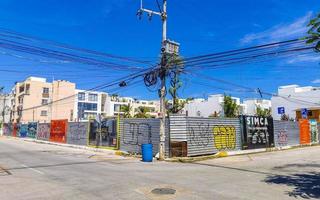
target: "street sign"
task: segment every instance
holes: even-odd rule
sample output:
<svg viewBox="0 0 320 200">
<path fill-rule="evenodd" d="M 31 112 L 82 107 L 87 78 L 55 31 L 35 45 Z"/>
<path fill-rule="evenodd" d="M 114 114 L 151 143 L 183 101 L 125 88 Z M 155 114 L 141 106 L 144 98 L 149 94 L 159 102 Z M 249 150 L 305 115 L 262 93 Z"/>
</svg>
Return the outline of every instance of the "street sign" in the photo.
<svg viewBox="0 0 320 200">
<path fill-rule="evenodd" d="M 278 107 L 278 114 L 285 114 L 285 107 Z"/>
<path fill-rule="evenodd" d="M 304 109 L 301 109 L 301 114 L 303 119 L 306 119 L 308 114 L 308 110 L 306 108 L 302 108 Z"/>
</svg>

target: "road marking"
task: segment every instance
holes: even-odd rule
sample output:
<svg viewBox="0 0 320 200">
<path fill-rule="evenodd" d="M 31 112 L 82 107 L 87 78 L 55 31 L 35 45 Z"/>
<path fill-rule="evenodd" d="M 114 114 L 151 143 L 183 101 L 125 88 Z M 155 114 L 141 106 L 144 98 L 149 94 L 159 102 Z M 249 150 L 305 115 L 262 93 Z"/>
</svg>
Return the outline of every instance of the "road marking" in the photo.
<svg viewBox="0 0 320 200">
<path fill-rule="evenodd" d="M 20 165 L 22 166 L 33 171 L 38 173 L 44 175 L 44 172 L 41 171 L 30 167 L 26 165 L 22 164 Z"/>
</svg>

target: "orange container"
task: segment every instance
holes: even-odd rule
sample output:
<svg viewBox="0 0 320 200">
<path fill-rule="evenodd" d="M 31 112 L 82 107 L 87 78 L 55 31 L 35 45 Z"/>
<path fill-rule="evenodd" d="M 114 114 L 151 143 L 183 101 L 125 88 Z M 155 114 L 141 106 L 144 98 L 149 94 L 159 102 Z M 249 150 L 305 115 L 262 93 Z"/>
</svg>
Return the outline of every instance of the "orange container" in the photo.
<svg viewBox="0 0 320 200">
<path fill-rule="evenodd" d="M 310 127 L 309 120 L 307 119 L 301 119 L 299 120 L 300 134 L 300 144 L 309 144 L 311 143 L 310 132 Z"/>
<path fill-rule="evenodd" d="M 66 143 L 66 139 L 68 123 L 68 120 L 51 120 L 50 137 L 50 141 L 55 142 Z"/>
</svg>

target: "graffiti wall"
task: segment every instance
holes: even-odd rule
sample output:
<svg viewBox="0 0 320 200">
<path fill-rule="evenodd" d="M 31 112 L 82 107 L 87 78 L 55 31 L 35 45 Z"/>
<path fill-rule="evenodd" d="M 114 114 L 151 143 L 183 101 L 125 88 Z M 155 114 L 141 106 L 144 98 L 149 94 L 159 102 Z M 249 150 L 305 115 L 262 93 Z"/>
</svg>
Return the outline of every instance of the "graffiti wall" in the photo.
<svg viewBox="0 0 320 200">
<path fill-rule="evenodd" d="M 83 145 L 87 145 L 87 141 L 88 123 L 86 122 L 69 122 L 68 125 L 67 142 L 68 144 Z"/>
<path fill-rule="evenodd" d="M 241 149 L 241 134 L 240 123 L 239 119 L 229 119 L 209 118 L 205 118 L 187 117 L 187 136 L 188 156 L 204 155 L 216 153 L 220 151 L 230 151 L 237 150 Z"/>
<path fill-rule="evenodd" d="M 185 141 L 187 144 L 187 155 L 191 156 L 213 154 L 222 151 L 226 151 L 241 150 L 241 133 L 240 120 L 237 118 L 211 118 L 189 117 L 181 115 L 171 115 L 170 118 L 170 141 L 175 143 Z"/>
<path fill-rule="evenodd" d="M 242 143 L 243 149 L 251 149 L 274 147 L 274 142 L 273 121 L 272 117 L 268 117 L 248 116 L 241 116 L 242 126 L 243 130 Z"/>
<path fill-rule="evenodd" d="M 50 141 L 55 142 L 66 143 L 67 130 L 68 124 L 68 120 L 51 120 L 50 137 Z"/>
<path fill-rule="evenodd" d="M 29 122 L 28 125 L 27 137 L 34 138 L 36 138 L 37 130 L 38 123 L 36 122 Z"/>
<path fill-rule="evenodd" d="M 40 140 L 48 141 L 50 137 L 50 124 L 48 123 L 39 123 L 37 129 L 37 139 Z"/>
<path fill-rule="evenodd" d="M 310 133 L 310 125 L 309 120 L 305 119 L 301 119 L 299 120 L 300 134 L 300 144 L 310 144 L 311 140 Z"/>
<path fill-rule="evenodd" d="M 319 143 L 318 133 L 318 129 L 317 125 L 318 125 L 316 120 L 314 119 L 310 119 L 309 121 L 310 125 L 310 129 L 311 143 Z"/>
<path fill-rule="evenodd" d="M 276 147 L 291 146 L 296 146 L 300 144 L 300 135 L 299 124 L 298 122 L 288 121 L 282 121 L 274 120 L 274 135 L 275 145 Z"/>
<path fill-rule="evenodd" d="M 121 150 L 133 153 L 141 153 L 141 145 L 145 143 L 153 143 L 153 153 L 154 155 L 159 152 L 160 132 L 160 119 L 120 119 L 120 150 Z M 166 146 L 165 144 L 166 150 L 166 155 L 168 155 L 169 149 L 168 126 L 168 120 L 166 120 Z"/>
<path fill-rule="evenodd" d="M 96 146 L 112 147 L 116 147 L 117 143 L 117 120 L 113 118 L 108 118 L 110 119 L 103 119 L 100 124 L 95 120 L 91 120 L 90 122 L 89 135 L 89 145 Z"/>
<path fill-rule="evenodd" d="M 22 124 L 18 125 L 19 129 L 18 127 L 19 131 L 19 137 L 27 137 L 28 129 L 28 124 Z"/>
<path fill-rule="evenodd" d="M 8 136 L 13 136 L 13 124 L 9 123 L 5 123 L 4 125 L 3 123 L 3 135 Z"/>
</svg>

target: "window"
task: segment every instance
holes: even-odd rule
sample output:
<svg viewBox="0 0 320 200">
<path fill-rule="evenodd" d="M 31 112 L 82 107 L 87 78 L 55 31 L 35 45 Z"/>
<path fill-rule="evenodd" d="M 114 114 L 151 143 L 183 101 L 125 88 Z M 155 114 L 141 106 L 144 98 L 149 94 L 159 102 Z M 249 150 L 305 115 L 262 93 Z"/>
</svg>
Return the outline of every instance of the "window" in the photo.
<svg viewBox="0 0 320 200">
<path fill-rule="evenodd" d="M 98 95 L 96 94 L 89 94 L 89 101 L 98 101 Z"/>
<path fill-rule="evenodd" d="M 79 112 L 83 112 L 84 110 L 93 111 L 97 111 L 97 104 L 95 103 L 85 103 L 79 102 L 78 105 L 78 110 Z"/>
<path fill-rule="evenodd" d="M 30 84 L 26 84 L 26 94 L 30 94 Z"/>
<path fill-rule="evenodd" d="M 78 100 L 83 101 L 85 100 L 85 93 L 81 92 L 79 93 L 78 94 Z"/>
<path fill-rule="evenodd" d="M 19 93 L 23 92 L 24 90 L 24 85 L 23 85 L 19 87 Z"/>
<path fill-rule="evenodd" d="M 120 110 L 121 105 L 117 104 L 115 104 L 114 107 L 114 111 L 116 112 L 120 112 L 121 108 Z"/>
<path fill-rule="evenodd" d="M 43 88 L 43 94 L 49 94 L 49 88 L 45 88 L 47 87 Z"/>
<path fill-rule="evenodd" d="M 46 110 L 42 110 L 40 115 L 43 116 L 47 116 L 47 111 Z"/>
<path fill-rule="evenodd" d="M 47 87 L 43 88 L 42 98 L 43 97 L 44 98 L 48 98 L 49 96 L 49 88 L 45 88 Z"/>
<path fill-rule="evenodd" d="M 42 99 L 42 103 L 40 104 L 44 105 L 48 104 L 48 99 Z"/>
<path fill-rule="evenodd" d="M 18 102 L 19 104 L 23 104 L 23 96 L 19 96 L 21 97 L 18 97 Z"/>
</svg>

